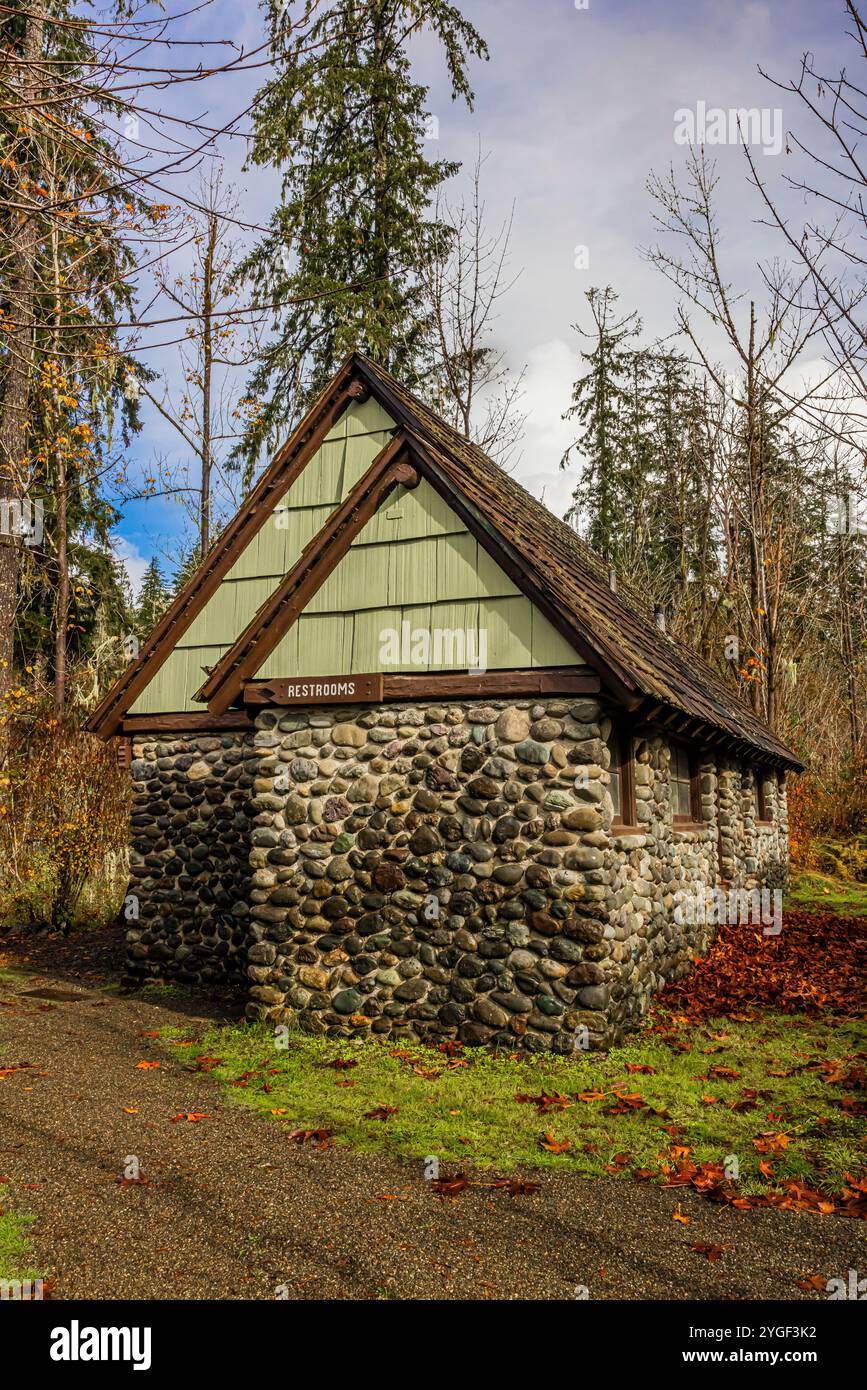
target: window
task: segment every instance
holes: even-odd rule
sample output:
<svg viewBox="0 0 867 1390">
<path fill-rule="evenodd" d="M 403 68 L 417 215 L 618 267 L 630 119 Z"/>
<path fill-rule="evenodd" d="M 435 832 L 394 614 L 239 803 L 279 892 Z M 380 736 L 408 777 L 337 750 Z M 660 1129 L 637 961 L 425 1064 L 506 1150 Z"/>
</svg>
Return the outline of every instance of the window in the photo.
<svg viewBox="0 0 867 1390">
<path fill-rule="evenodd" d="M 671 798 L 674 822 L 689 823 L 700 821 L 701 816 L 696 759 L 691 749 L 679 743 L 673 743 L 671 749 Z"/>
<path fill-rule="evenodd" d="M 635 825 L 634 784 L 632 768 L 632 741 L 630 736 L 612 725 L 608 738 L 610 784 L 609 789 L 613 807 L 613 825 L 618 826 Z"/>
<path fill-rule="evenodd" d="M 769 783 L 766 779 L 767 773 L 761 768 L 756 768 L 754 773 L 756 792 L 756 814 L 758 822 L 772 822 L 770 794 L 771 789 Z"/>
</svg>

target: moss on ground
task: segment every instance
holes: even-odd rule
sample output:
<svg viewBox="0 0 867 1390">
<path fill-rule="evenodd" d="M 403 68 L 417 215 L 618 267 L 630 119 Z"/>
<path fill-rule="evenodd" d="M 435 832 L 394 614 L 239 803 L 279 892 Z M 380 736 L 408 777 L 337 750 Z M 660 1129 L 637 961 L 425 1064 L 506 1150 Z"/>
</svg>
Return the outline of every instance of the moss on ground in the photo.
<svg viewBox="0 0 867 1390">
<path fill-rule="evenodd" d="M 783 907 L 808 911 L 823 911 L 842 916 L 867 916 L 867 884 L 850 879 L 811 871 L 802 871 L 793 875 L 790 888 Z"/>
</svg>

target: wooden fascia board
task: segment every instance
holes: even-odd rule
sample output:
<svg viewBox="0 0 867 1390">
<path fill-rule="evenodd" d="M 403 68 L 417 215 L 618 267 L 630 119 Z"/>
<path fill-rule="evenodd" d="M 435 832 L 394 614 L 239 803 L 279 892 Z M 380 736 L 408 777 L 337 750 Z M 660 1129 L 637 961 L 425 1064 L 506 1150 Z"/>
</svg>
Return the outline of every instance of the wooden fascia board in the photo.
<svg viewBox="0 0 867 1390">
<path fill-rule="evenodd" d="M 149 636 L 139 656 L 124 671 L 88 719 L 85 728 L 105 740 L 115 733 L 128 708 L 152 679 L 221 582 L 232 565 L 271 514 L 274 503 L 298 477 L 352 401 L 367 396 L 367 386 L 357 378 L 355 359 L 348 360 L 322 393 L 311 410 L 271 461 L 245 502 Z"/>
<path fill-rule="evenodd" d="M 592 695 L 599 693 L 600 679 L 596 673 L 578 668 L 533 668 L 525 669 L 493 670 L 475 674 L 468 672 L 428 672 L 417 674 L 391 674 L 377 673 L 381 684 L 380 698 L 384 701 L 413 700 L 434 700 L 467 697 L 489 698 L 553 694 Z M 308 678 L 292 677 L 246 682 L 243 689 L 244 704 L 250 706 L 281 705 L 281 698 L 289 686 L 294 687 Z M 355 698 L 354 703 L 365 703 L 369 696 Z M 324 682 L 339 677 L 322 677 Z M 327 706 L 328 698 L 320 701 Z"/>
<path fill-rule="evenodd" d="M 396 485 L 415 486 L 417 473 L 408 460 L 406 435 L 400 429 L 375 458 L 369 469 L 344 501 L 305 548 L 296 564 L 262 605 L 244 631 L 222 658 L 194 698 L 206 702 L 211 713 L 223 713 L 240 697 L 245 682 L 251 679 L 346 553 L 352 542 Z"/>
<path fill-rule="evenodd" d="M 644 699 L 625 670 L 603 656 L 576 626 L 574 622 L 527 571 L 523 559 L 482 512 L 460 492 L 432 457 L 422 441 L 408 430 L 410 452 L 420 471 L 460 518 L 491 557 L 564 638 L 597 673 L 619 703 L 629 710 L 634 710 Z"/>
<path fill-rule="evenodd" d="M 204 711 L 125 716 L 122 722 L 122 730 L 125 735 L 138 735 L 195 732 L 204 733 L 213 732 L 254 731 L 255 723 L 242 711 L 230 711 L 226 714 L 216 716 Z"/>
<path fill-rule="evenodd" d="M 520 697 L 525 695 L 564 694 L 587 695 L 599 693 L 599 679 L 596 673 L 566 668 L 551 670 L 537 668 L 525 670 L 497 670 L 476 674 L 465 672 L 449 672 L 387 675 L 384 679 L 383 700 L 474 698 Z"/>
</svg>

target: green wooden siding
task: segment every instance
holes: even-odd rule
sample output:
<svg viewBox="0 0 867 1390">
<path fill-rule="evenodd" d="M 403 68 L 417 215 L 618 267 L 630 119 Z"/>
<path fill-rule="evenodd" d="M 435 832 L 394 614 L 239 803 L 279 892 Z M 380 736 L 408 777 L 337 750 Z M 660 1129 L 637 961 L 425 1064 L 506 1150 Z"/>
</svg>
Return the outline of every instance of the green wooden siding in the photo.
<svg viewBox="0 0 867 1390">
<path fill-rule="evenodd" d="M 426 668 L 413 663 L 382 664 L 382 635 L 409 622 L 410 630 L 487 631 L 487 667 L 493 669 L 580 664 L 580 658 L 480 546 L 440 496 L 424 479 L 415 490 L 397 489 L 365 527 L 293 628 L 287 633 L 257 674 L 261 677 L 466 668 L 467 661 L 436 663 L 432 659 Z M 395 426 L 376 401 L 351 406 L 236 563 L 129 712 L 139 714 L 202 709 L 191 697 L 205 679 L 204 667 L 212 667 L 238 636 L 388 441 Z"/>
</svg>

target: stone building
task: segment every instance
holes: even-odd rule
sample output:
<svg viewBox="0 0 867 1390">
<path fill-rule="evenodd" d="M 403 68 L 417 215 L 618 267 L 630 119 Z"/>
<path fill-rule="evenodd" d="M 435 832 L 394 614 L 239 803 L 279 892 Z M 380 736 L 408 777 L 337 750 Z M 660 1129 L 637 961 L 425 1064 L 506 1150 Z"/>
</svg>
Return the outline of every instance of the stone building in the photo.
<svg viewBox="0 0 867 1390">
<path fill-rule="evenodd" d="M 635 1024 L 660 984 L 684 975 L 710 942 L 714 919 L 677 911 L 684 897 L 783 883 L 787 860 L 786 774 L 798 760 L 708 664 L 665 632 L 663 622 L 564 524 L 374 363 L 354 354 L 332 380 L 89 722 L 102 738 L 116 738 L 134 779 L 130 889 L 139 907 L 128 933 L 130 973 L 244 991 L 248 1015 L 337 1035 L 360 1033 L 571 1052 L 576 1045 L 606 1046 Z"/>
</svg>

